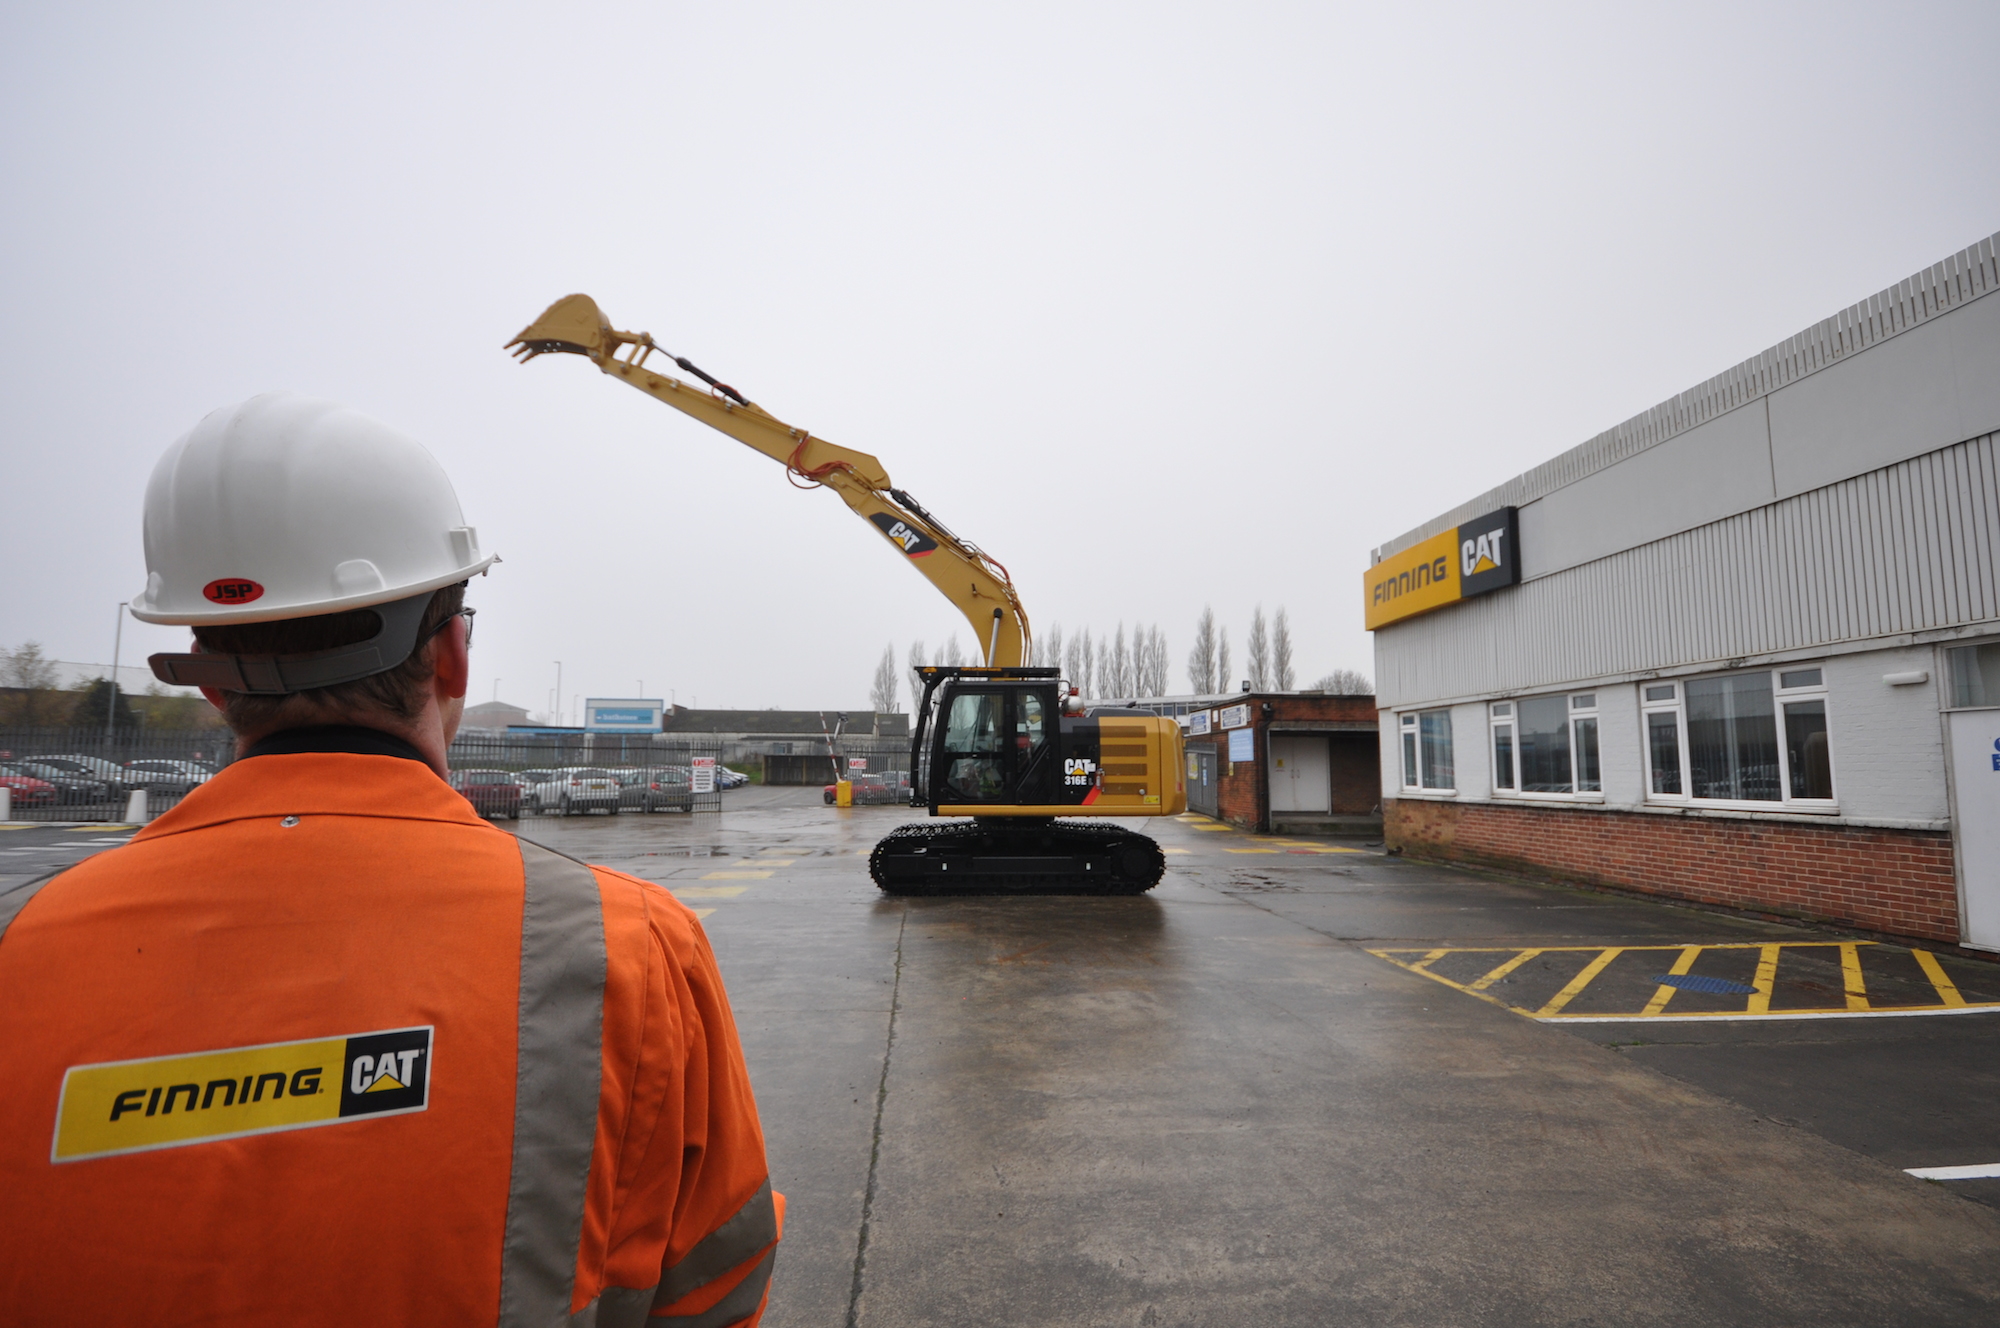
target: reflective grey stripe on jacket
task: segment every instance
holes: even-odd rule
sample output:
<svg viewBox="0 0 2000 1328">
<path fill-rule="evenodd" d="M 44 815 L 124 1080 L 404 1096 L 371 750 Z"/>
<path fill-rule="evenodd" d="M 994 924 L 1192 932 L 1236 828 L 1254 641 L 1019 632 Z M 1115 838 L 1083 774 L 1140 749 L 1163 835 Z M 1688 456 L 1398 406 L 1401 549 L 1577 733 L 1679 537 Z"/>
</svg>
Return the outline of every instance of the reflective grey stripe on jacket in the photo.
<svg viewBox="0 0 2000 1328">
<path fill-rule="evenodd" d="M 502 1255 L 499 1322 L 502 1328 L 547 1328 L 569 1320 L 600 1099 L 602 1022 L 607 963 L 601 901 L 596 879 L 586 865 L 521 839 L 525 878 L 520 975 L 517 1078 L 512 1163 Z"/>
<path fill-rule="evenodd" d="M 0 894 L 0 939 L 4 939 L 5 934 L 12 921 L 33 897 L 47 884 L 69 868 L 65 867 L 56 869 L 22 883 Z"/>
<path fill-rule="evenodd" d="M 658 1287 L 645 1289 L 605 1288 L 599 1298 L 570 1318 L 568 1328 L 630 1328 L 647 1322 L 684 1328 L 720 1328 L 750 1316 L 761 1301 L 774 1266 L 775 1248 L 734 1289 L 713 1307 L 696 1315 L 647 1318 L 650 1309 L 666 1307 L 738 1266 L 778 1240 L 775 1205 L 768 1177 L 754 1196 L 675 1264 L 665 1267 Z"/>
</svg>

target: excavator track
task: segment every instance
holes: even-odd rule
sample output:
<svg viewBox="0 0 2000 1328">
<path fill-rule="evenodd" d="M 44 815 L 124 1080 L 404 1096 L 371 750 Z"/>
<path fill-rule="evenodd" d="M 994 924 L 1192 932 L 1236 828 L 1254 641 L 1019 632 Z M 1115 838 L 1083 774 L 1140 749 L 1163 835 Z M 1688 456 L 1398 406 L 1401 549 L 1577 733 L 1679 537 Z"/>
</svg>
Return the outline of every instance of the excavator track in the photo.
<svg viewBox="0 0 2000 1328">
<path fill-rule="evenodd" d="M 1151 838 L 1111 825 L 1060 820 L 1014 821 L 998 818 L 986 821 L 948 821 L 901 825 L 877 844 L 869 859 L 870 876 L 885 893 L 900 896 L 1032 895 L 1132 896 L 1144 893 L 1159 881 L 1165 868 L 1165 855 Z"/>
</svg>

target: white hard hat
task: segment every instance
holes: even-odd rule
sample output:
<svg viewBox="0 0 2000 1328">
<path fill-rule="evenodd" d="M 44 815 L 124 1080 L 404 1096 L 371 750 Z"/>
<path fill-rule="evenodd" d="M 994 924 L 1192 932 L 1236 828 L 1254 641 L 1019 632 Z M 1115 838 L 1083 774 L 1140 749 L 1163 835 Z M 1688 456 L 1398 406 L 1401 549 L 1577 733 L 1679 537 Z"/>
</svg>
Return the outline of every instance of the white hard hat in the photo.
<svg viewBox="0 0 2000 1328">
<path fill-rule="evenodd" d="M 166 452 L 152 473 L 143 507 L 147 586 L 132 602 L 133 616 L 152 623 L 202 625 L 264 622 L 414 601 L 419 612 L 429 593 L 483 571 L 496 559 L 480 551 L 475 530 L 466 524 L 448 476 L 422 445 L 347 407 L 280 391 L 212 412 Z M 344 658 L 347 668 L 307 670 L 286 685 L 268 668 L 262 685 L 236 686 L 242 675 L 195 678 L 190 670 L 198 656 L 159 657 L 182 664 L 177 679 L 264 693 L 327 685 L 335 671 L 347 676 L 364 661 Z M 404 651 L 368 673 L 393 667 L 409 654 Z M 209 656 L 215 666 L 236 657 Z"/>
<path fill-rule="evenodd" d="M 451 481 L 424 447 L 374 420 L 336 403 L 279 391 L 212 412 L 167 451 L 153 471 L 144 503 L 144 544 L 148 584 L 132 603 L 133 616 L 147 622 L 192 625 L 263 622 L 373 606 L 452 584 L 486 569 L 495 559 L 480 552 L 475 529 L 465 524 Z"/>
</svg>

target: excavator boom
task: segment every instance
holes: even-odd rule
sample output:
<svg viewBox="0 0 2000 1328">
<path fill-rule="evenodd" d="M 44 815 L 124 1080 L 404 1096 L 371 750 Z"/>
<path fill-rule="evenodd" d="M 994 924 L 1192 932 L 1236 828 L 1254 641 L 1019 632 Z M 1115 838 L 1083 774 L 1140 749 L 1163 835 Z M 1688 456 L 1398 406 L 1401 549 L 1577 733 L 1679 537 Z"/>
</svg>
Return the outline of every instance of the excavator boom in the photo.
<svg viewBox="0 0 2000 1328">
<path fill-rule="evenodd" d="M 956 536 L 906 493 L 894 487 L 880 460 L 868 454 L 837 446 L 777 419 L 731 387 L 657 345 L 650 334 L 616 331 L 588 295 L 573 294 L 557 301 L 507 345 L 523 362 L 548 353 L 578 354 L 591 360 L 599 369 L 781 463 L 796 484 L 832 489 L 952 602 L 969 622 L 988 667 L 1014 667 L 1027 663 L 1031 646 L 1030 624 L 1005 568 L 975 545 Z M 698 386 L 648 367 L 655 353 L 704 385 Z"/>
</svg>

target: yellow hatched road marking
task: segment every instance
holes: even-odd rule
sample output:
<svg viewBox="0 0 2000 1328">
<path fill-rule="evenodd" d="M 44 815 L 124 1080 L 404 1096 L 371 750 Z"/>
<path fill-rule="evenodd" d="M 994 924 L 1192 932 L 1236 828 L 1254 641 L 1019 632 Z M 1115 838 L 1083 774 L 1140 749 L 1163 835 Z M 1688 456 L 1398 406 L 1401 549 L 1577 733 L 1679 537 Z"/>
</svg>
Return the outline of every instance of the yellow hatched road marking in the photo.
<svg viewBox="0 0 2000 1328">
<path fill-rule="evenodd" d="M 1909 950 L 1938 994 L 1939 1005 L 1880 1006 L 1867 996 L 1859 949 L 1875 942 L 1817 942 L 1732 942 L 1698 945 L 1655 944 L 1623 946 L 1461 947 L 1370 949 L 1365 952 L 1484 1001 L 1529 1017 L 1557 1022 L 1622 1022 L 1655 1018 L 1670 1020 L 1816 1019 L 2000 1012 L 2000 1001 L 1967 1001 L 1930 951 Z M 1755 984 L 1744 1009 L 1667 1015 L 1664 1010 L 1677 988 L 1661 984 L 1642 1012 L 1571 1015 L 1560 1012 L 1621 954 L 1628 952 L 1679 952 L 1667 976 L 1687 976 L 1701 954 L 1713 950 L 1754 950 L 1759 952 Z M 1788 949 L 1837 949 L 1841 958 L 1845 998 L 1843 1006 L 1772 1010 L 1770 1006 L 1782 950 Z M 1591 954 L 1595 956 L 1556 997 L 1537 1011 L 1501 1000 L 1486 989 L 1536 956 L 1563 953 Z M 1465 983 L 1432 971 L 1430 965 L 1450 955 L 1510 956 L 1481 978 Z"/>
<path fill-rule="evenodd" d="M 1428 976 L 1436 976 L 1428 973 L 1427 966 L 1436 960 L 1443 957 L 1451 952 L 1448 948 L 1440 948 L 1428 952 L 1423 959 L 1407 966 L 1413 971 L 1424 973 Z"/>
<path fill-rule="evenodd" d="M 1545 1017 L 1559 1013 L 1563 1008 L 1623 952 L 1626 947 L 1613 947 L 1605 949 L 1594 959 L 1554 997 L 1536 1013 L 1537 1017 Z"/>
<path fill-rule="evenodd" d="M 1215 823 L 1201 823 L 1190 826 L 1193 830 L 1208 832 L 1227 832 L 1233 828 L 1226 825 Z"/>
<path fill-rule="evenodd" d="M 1866 987 L 1859 960 L 1858 943 L 1842 943 L 1840 949 L 1847 1008 L 1851 1010 L 1865 1010 L 1870 1008 L 1866 993 Z"/>
<path fill-rule="evenodd" d="M 1953 982 L 1943 971 L 1932 952 L 1912 949 L 1912 953 L 1937 992 L 1942 1005 L 1953 1007 L 1966 1006 L 1966 1001 Z"/>
<path fill-rule="evenodd" d="M 1224 851 L 1237 854 L 1277 854 L 1282 850 L 1267 848 L 1231 848 Z"/>
<path fill-rule="evenodd" d="M 1767 944 L 1762 946 L 1759 962 L 1753 979 L 1754 993 L 1749 996 L 1745 1013 L 1758 1014 L 1768 1013 L 1779 958 L 1780 944 Z"/>
<path fill-rule="evenodd" d="M 758 880 L 771 878 L 772 873 L 768 871 L 725 870 L 709 872 L 698 878 L 704 880 Z"/>
<path fill-rule="evenodd" d="M 1466 990 L 1476 992 L 1483 991 L 1522 965 L 1543 952 L 1540 948 L 1525 950 L 1469 985 Z"/>
<path fill-rule="evenodd" d="M 760 866 L 779 867 L 794 865 L 797 859 L 790 859 L 758 857 L 747 860 L 754 862 Z"/>
<path fill-rule="evenodd" d="M 1668 976 L 1686 976 L 1704 947 L 1698 945 L 1686 946 L 1669 971 Z M 1641 1013 L 1647 1016 L 1660 1014 L 1678 988 L 1662 983 Z"/>
<path fill-rule="evenodd" d="M 704 907 L 702 908 L 695 908 L 691 910 L 697 919 L 704 918 L 718 911 L 713 907 Z"/>
<path fill-rule="evenodd" d="M 686 885 L 671 888 L 674 894 L 691 898 L 731 898 L 741 895 L 749 888 L 745 886 L 709 886 Z"/>
<path fill-rule="evenodd" d="M 1161 851 L 1166 854 L 1177 854 L 1186 855 L 1191 853 L 1191 850 L 1180 848 L 1173 848 L 1165 848 Z"/>
</svg>

